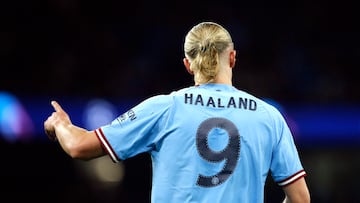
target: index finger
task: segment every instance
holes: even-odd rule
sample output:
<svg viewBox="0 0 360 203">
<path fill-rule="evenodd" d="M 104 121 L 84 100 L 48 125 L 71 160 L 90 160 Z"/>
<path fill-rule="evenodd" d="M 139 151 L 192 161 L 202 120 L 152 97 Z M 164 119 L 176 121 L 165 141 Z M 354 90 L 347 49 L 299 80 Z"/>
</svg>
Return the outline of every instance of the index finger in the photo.
<svg viewBox="0 0 360 203">
<path fill-rule="evenodd" d="M 62 107 L 55 101 L 51 101 L 51 104 L 57 113 L 58 112 L 63 111 Z"/>
</svg>

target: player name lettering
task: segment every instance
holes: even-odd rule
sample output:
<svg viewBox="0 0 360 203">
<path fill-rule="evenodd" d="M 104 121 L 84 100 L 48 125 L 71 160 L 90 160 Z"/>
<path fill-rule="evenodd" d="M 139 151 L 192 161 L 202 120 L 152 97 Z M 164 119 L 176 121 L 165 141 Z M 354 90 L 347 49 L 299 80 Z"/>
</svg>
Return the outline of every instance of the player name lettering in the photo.
<svg viewBox="0 0 360 203">
<path fill-rule="evenodd" d="M 194 95 L 192 93 L 188 94 L 186 93 L 184 96 L 184 100 L 185 104 L 196 105 L 218 108 L 233 108 L 250 110 L 255 111 L 257 108 L 257 104 L 255 100 L 251 99 L 238 97 L 238 98 L 233 97 L 225 98 L 216 98 L 209 96 L 211 97 L 204 97 L 200 94 Z"/>
</svg>

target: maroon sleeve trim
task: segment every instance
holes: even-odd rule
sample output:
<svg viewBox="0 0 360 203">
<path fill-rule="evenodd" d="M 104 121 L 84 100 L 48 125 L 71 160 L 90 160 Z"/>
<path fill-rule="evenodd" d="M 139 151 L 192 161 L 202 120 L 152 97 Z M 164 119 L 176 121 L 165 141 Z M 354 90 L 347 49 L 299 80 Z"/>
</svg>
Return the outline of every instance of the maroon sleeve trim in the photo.
<svg viewBox="0 0 360 203">
<path fill-rule="evenodd" d="M 97 137 L 100 141 L 102 145 L 105 150 L 109 155 L 111 157 L 112 161 L 116 163 L 121 161 L 120 160 L 119 158 L 113 149 L 104 135 L 104 134 L 101 128 L 99 128 L 95 130 L 94 131 Z"/>
<path fill-rule="evenodd" d="M 281 181 L 280 181 L 276 183 L 280 186 L 285 186 L 290 184 L 296 181 L 301 178 L 306 176 L 307 175 L 305 171 L 303 170 L 301 170 L 299 171 L 293 175 Z"/>
</svg>

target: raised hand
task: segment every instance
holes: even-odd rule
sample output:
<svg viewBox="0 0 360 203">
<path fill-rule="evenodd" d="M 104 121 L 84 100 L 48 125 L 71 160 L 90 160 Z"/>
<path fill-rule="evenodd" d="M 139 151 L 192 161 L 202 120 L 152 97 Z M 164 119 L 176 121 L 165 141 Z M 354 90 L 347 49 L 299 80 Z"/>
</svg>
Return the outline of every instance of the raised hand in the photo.
<svg viewBox="0 0 360 203">
<path fill-rule="evenodd" d="M 56 134 L 56 130 L 59 126 L 64 125 L 70 125 L 71 123 L 71 121 L 68 115 L 56 101 L 52 101 L 51 104 L 53 107 L 55 111 L 51 114 L 44 123 L 44 129 L 46 134 L 50 140 L 55 141 L 57 140 Z"/>
</svg>

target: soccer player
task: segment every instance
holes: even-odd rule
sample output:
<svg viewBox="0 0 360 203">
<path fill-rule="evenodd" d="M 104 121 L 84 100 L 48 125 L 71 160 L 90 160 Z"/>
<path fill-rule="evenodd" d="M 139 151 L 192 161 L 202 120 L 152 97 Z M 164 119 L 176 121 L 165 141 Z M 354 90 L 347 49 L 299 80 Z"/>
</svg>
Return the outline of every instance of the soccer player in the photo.
<svg viewBox="0 0 360 203">
<path fill-rule="evenodd" d="M 65 152 L 73 158 L 87 160 L 108 154 L 115 163 L 142 153 L 150 154 L 152 162 L 152 188 L 151 199 L 153 203 L 209 203 L 246 203 L 264 203 L 264 189 L 266 177 L 270 174 L 276 183 L 283 188 L 285 196 L 284 202 L 310 203 L 310 196 L 305 179 L 306 173 L 303 167 L 291 132 L 284 118 L 276 108 L 249 93 L 235 88 L 232 84 L 232 70 L 235 66 L 236 52 L 229 32 L 222 26 L 213 22 L 203 22 L 194 26 L 186 35 L 184 46 L 185 57 L 183 62 L 188 72 L 194 76 L 194 85 L 178 90 L 166 95 L 159 95 L 151 97 L 138 104 L 108 124 L 92 131 L 73 125 L 69 116 L 56 101 L 50 102 L 55 110 L 44 123 L 45 131 L 49 138 L 58 141 Z"/>
</svg>

